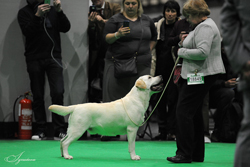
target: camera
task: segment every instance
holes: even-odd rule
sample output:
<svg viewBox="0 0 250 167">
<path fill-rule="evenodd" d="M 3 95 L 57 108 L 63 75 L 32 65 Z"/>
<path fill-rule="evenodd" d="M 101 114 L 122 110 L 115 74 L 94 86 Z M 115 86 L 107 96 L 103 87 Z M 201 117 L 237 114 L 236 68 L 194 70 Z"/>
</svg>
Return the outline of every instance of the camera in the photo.
<svg viewBox="0 0 250 167">
<path fill-rule="evenodd" d="M 97 6 L 93 5 L 89 7 L 89 14 L 92 12 L 96 12 L 97 10 L 96 11 L 96 7 Z"/>
<path fill-rule="evenodd" d="M 129 27 L 129 20 L 124 20 L 123 25 L 123 27 Z"/>
</svg>

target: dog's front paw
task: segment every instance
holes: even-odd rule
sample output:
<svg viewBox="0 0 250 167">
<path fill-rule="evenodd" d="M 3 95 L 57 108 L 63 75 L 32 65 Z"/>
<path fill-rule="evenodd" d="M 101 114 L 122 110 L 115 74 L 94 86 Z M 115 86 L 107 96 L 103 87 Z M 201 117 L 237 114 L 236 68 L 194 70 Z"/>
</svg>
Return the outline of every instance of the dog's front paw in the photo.
<svg viewBox="0 0 250 167">
<path fill-rule="evenodd" d="M 135 160 L 140 160 L 142 158 L 140 156 L 136 155 L 130 157 L 132 158 L 130 159 Z"/>
<path fill-rule="evenodd" d="M 73 156 L 68 155 L 64 155 L 64 158 L 67 159 L 73 159 Z"/>
</svg>

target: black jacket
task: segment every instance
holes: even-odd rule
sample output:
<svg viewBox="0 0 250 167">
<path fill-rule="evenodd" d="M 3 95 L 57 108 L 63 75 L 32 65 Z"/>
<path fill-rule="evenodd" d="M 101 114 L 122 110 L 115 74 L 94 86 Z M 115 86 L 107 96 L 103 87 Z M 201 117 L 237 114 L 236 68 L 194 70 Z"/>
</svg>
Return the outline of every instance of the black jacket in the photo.
<svg viewBox="0 0 250 167">
<path fill-rule="evenodd" d="M 53 53 L 54 58 L 58 58 L 61 59 L 61 45 L 60 32 L 65 32 L 69 31 L 71 25 L 68 19 L 62 10 L 61 12 L 56 12 L 53 6 L 52 6 L 50 11 L 46 17 L 38 17 L 34 15 L 37 11 L 37 7 L 41 4 L 36 1 L 32 0 L 27 0 L 28 5 L 19 10 L 18 15 L 18 22 L 22 31 L 22 32 L 25 37 L 25 51 L 26 61 L 51 58 L 51 52 L 53 48 Z M 54 50 L 53 47 L 54 45 Z"/>
</svg>

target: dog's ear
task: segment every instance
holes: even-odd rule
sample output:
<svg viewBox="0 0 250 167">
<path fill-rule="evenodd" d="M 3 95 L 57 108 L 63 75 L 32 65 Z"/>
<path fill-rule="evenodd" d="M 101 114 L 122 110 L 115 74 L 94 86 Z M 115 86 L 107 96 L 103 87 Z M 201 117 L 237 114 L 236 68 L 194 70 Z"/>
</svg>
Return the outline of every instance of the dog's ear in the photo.
<svg viewBox="0 0 250 167">
<path fill-rule="evenodd" d="M 141 80 L 137 80 L 136 83 L 136 87 L 140 89 L 146 89 L 147 88 L 146 84 L 143 80 L 139 79 Z"/>
</svg>

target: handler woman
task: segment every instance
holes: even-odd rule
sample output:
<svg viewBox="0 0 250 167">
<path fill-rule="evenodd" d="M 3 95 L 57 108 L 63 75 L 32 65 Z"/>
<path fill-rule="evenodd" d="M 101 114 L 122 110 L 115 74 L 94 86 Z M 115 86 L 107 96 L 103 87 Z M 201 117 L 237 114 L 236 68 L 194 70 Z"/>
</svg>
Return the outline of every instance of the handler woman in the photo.
<svg viewBox="0 0 250 167">
<path fill-rule="evenodd" d="M 106 53 L 105 62 L 103 82 L 103 101 L 108 102 L 116 100 L 121 98 L 125 96 L 135 84 L 136 79 L 143 75 L 149 75 L 151 66 L 151 51 L 154 46 L 156 41 L 157 35 L 156 29 L 152 20 L 148 16 L 144 15 L 142 7 L 141 0 L 123 0 L 121 13 L 112 16 L 106 24 L 104 30 L 104 36 L 108 44 L 110 44 Z M 114 75 L 114 61 L 112 57 L 119 59 L 126 59 L 131 58 L 138 49 L 139 44 L 139 48 L 137 58 L 137 66 L 138 74 L 134 76 L 116 79 Z M 129 21 L 129 27 L 123 27 L 124 20 Z M 141 43 L 140 40 L 141 36 L 142 38 Z"/>
<path fill-rule="evenodd" d="M 187 35 L 183 36 L 182 40 L 179 44 L 183 47 L 178 50 L 178 56 L 183 59 L 181 74 L 179 98 L 177 105 L 176 117 L 177 121 L 177 132 L 176 137 L 177 147 L 176 156 L 167 158 L 167 160 L 176 163 L 191 163 L 192 161 L 199 162 L 204 162 L 204 153 L 205 149 L 204 142 L 204 133 L 202 113 L 202 106 L 203 100 L 209 89 L 215 81 L 219 73 L 225 73 L 225 71 L 221 56 L 221 39 L 219 31 L 214 21 L 207 16 L 211 15 L 205 0 L 188 0 L 183 7 L 183 14 L 194 27 L 194 30 Z"/>
</svg>

